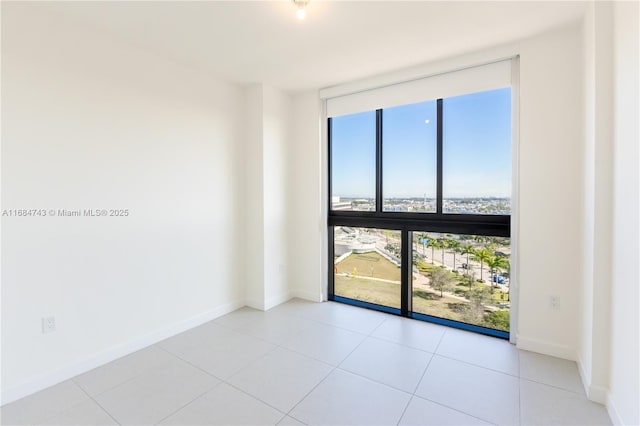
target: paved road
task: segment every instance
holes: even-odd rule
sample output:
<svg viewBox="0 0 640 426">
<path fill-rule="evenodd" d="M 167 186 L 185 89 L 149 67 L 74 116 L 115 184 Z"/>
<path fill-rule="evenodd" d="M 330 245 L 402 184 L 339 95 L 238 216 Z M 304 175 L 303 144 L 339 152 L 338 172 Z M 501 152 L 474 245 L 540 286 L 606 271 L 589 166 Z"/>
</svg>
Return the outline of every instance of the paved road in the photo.
<svg viewBox="0 0 640 426">
<path fill-rule="evenodd" d="M 451 270 L 457 269 L 459 273 L 463 274 L 467 273 L 472 276 L 475 274 L 475 279 L 480 279 L 481 273 L 481 263 L 471 259 L 473 255 L 469 255 L 468 270 L 462 269 L 462 264 L 467 262 L 467 255 L 459 254 L 455 254 L 445 249 L 444 258 L 444 266 Z M 419 253 L 425 255 L 427 262 L 442 266 L 442 250 L 438 249 L 433 249 L 433 260 L 432 257 L 432 252 L 431 248 L 416 243 L 413 248 Z M 491 274 L 489 269 L 486 265 L 482 265 L 482 278 L 486 285 L 491 285 Z M 386 251 L 387 240 L 387 236 L 381 236 L 376 243 L 376 247 L 380 250 Z M 506 293 L 508 290 L 508 281 L 504 284 L 493 283 L 496 286 Z M 391 237 L 388 239 L 389 243 L 400 245 L 400 241 Z"/>
</svg>

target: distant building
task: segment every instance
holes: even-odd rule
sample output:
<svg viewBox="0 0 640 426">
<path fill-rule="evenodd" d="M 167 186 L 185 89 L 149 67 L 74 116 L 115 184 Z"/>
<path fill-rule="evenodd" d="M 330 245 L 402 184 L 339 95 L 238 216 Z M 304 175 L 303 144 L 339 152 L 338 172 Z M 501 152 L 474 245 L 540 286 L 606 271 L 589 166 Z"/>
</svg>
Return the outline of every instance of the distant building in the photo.
<svg viewBox="0 0 640 426">
<path fill-rule="evenodd" d="M 352 205 L 351 201 L 341 201 L 341 200 L 340 196 L 332 196 L 331 200 L 332 204 L 332 209 L 335 210 L 351 210 Z"/>
</svg>

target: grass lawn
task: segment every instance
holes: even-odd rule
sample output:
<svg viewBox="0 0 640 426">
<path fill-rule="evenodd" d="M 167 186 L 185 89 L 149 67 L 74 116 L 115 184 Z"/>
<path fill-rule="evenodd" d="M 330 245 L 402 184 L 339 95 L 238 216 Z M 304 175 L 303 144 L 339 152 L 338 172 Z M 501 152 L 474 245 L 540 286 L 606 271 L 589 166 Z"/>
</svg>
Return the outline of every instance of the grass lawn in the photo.
<svg viewBox="0 0 640 426">
<path fill-rule="evenodd" d="M 401 287 L 399 283 L 395 284 L 391 283 L 346 276 L 336 276 L 334 286 L 335 295 L 354 299 L 391 307 L 400 309 L 400 303 Z"/>
<path fill-rule="evenodd" d="M 457 299 L 445 296 L 441 299 L 436 292 L 422 289 L 414 289 L 413 294 L 413 311 L 419 313 L 460 321 L 463 320 L 462 315 L 457 311 L 468 303 Z"/>
<path fill-rule="evenodd" d="M 336 265 L 339 274 L 351 274 L 351 276 L 335 275 L 334 289 L 335 295 L 400 309 L 401 285 L 400 268 L 376 252 L 361 254 L 352 254 Z M 463 313 L 469 302 L 445 295 L 441 299 L 439 293 L 423 284 L 418 285 L 414 284 L 413 297 L 413 312 L 464 322 Z M 460 283 L 461 277 L 455 276 L 454 293 L 461 297 L 467 296 L 468 284 Z M 418 266 L 421 270 L 427 271 L 436 268 L 421 262 Z M 507 300 L 501 298 L 502 292 L 496 291 L 493 295 L 493 299 L 497 302 Z M 480 319 L 478 325 L 494 327 L 485 323 L 487 313 L 485 311 L 485 319 Z M 394 281 L 397 283 L 368 279 L 369 275 L 379 279 Z M 495 328 L 503 328 L 496 323 Z M 504 328 L 508 329 L 508 320 Z"/>
<path fill-rule="evenodd" d="M 338 273 L 346 273 L 355 275 L 385 279 L 400 282 L 401 278 L 401 271 L 399 267 L 376 252 L 360 253 L 353 253 L 336 265 Z"/>
</svg>

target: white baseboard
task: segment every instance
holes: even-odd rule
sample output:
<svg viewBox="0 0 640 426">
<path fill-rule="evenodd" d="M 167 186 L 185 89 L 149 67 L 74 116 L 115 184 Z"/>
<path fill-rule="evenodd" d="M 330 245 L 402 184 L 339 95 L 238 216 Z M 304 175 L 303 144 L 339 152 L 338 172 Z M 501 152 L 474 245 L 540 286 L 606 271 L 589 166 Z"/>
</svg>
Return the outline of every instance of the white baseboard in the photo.
<svg viewBox="0 0 640 426">
<path fill-rule="evenodd" d="M 264 310 L 268 310 L 285 302 L 289 300 L 293 297 L 291 293 L 292 292 L 285 292 L 265 300 L 264 305 Z"/>
<path fill-rule="evenodd" d="M 264 300 L 252 298 L 247 298 L 245 301 L 245 306 L 255 309 L 263 311 L 265 310 L 265 304 Z"/>
<path fill-rule="evenodd" d="M 584 364 L 580 356 L 578 354 L 576 357 L 576 361 L 580 378 L 586 395 L 589 395 L 589 391 L 590 379 L 587 374 L 584 368 Z"/>
<path fill-rule="evenodd" d="M 607 406 L 609 398 L 609 393 L 608 389 L 603 387 L 591 384 L 587 387 L 586 391 L 588 399 L 594 402 Z"/>
<path fill-rule="evenodd" d="M 321 292 L 316 293 L 311 291 L 303 290 L 298 289 L 298 290 L 294 289 L 291 293 L 292 297 L 298 298 L 309 301 L 316 302 L 321 302 L 323 301 L 323 297 Z"/>
<path fill-rule="evenodd" d="M 618 426 L 624 426 L 625 424 L 619 414 L 611 397 L 611 394 L 609 394 L 607 399 L 606 408 L 613 425 Z"/>
<path fill-rule="evenodd" d="M 244 302 L 237 301 L 219 306 L 213 309 L 184 320 L 174 323 L 142 336 L 100 351 L 83 360 L 32 380 L 6 389 L 0 393 L 0 405 L 4 405 L 77 376 L 107 363 L 132 353 L 170 337 L 205 323 L 235 310 L 245 305 Z"/>
<path fill-rule="evenodd" d="M 587 398 L 592 401 L 602 404 L 608 407 L 609 394 L 609 390 L 601 386 L 596 385 L 592 384 L 590 378 L 585 371 L 584 364 L 580 356 L 576 356 L 577 360 L 576 361 L 579 373 Z"/>
<path fill-rule="evenodd" d="M 576 351 L 573 347 L 527 338 L 519 335 L 517 339 L 517 347 L 520 349 L 543 354 L 572 361 L 576 361 Z"/>
<path fill-rule="evenodd" d="M 259 310 L 264 311 L 268 310 L 288 301 L 293 298 L 298 298 L 314 302 L 322 302 L 322 295 L 303 290 L 292 290 L 294 291 L 289 291 L 265 300 L 263 300 L 252 298 L 247 298 L 245 302 L 248 307 Z"/>
</svg>

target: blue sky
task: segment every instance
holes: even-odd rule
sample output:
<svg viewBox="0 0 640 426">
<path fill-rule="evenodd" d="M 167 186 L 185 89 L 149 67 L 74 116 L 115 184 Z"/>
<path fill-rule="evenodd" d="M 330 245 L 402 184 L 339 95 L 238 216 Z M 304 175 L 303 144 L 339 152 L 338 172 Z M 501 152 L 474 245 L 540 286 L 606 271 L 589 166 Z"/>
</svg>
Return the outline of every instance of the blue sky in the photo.
<svg viewBox="0 0 640 426">
<path fill-rule="evenodd" d="M 460 197 L 509 197 L 511 192 L 511 88 L 507 88 L 443 99 L 444 128 L 443 171 L 443 198 Z M 435 197 L 436 185 L 436 101 L 419 103 L 384 109 L 383 114 L 383 197 Z M 332 136 L 333 196 L 374 198 L 375 193 L 375 110 L 332 118 Z"/>
</svg>

